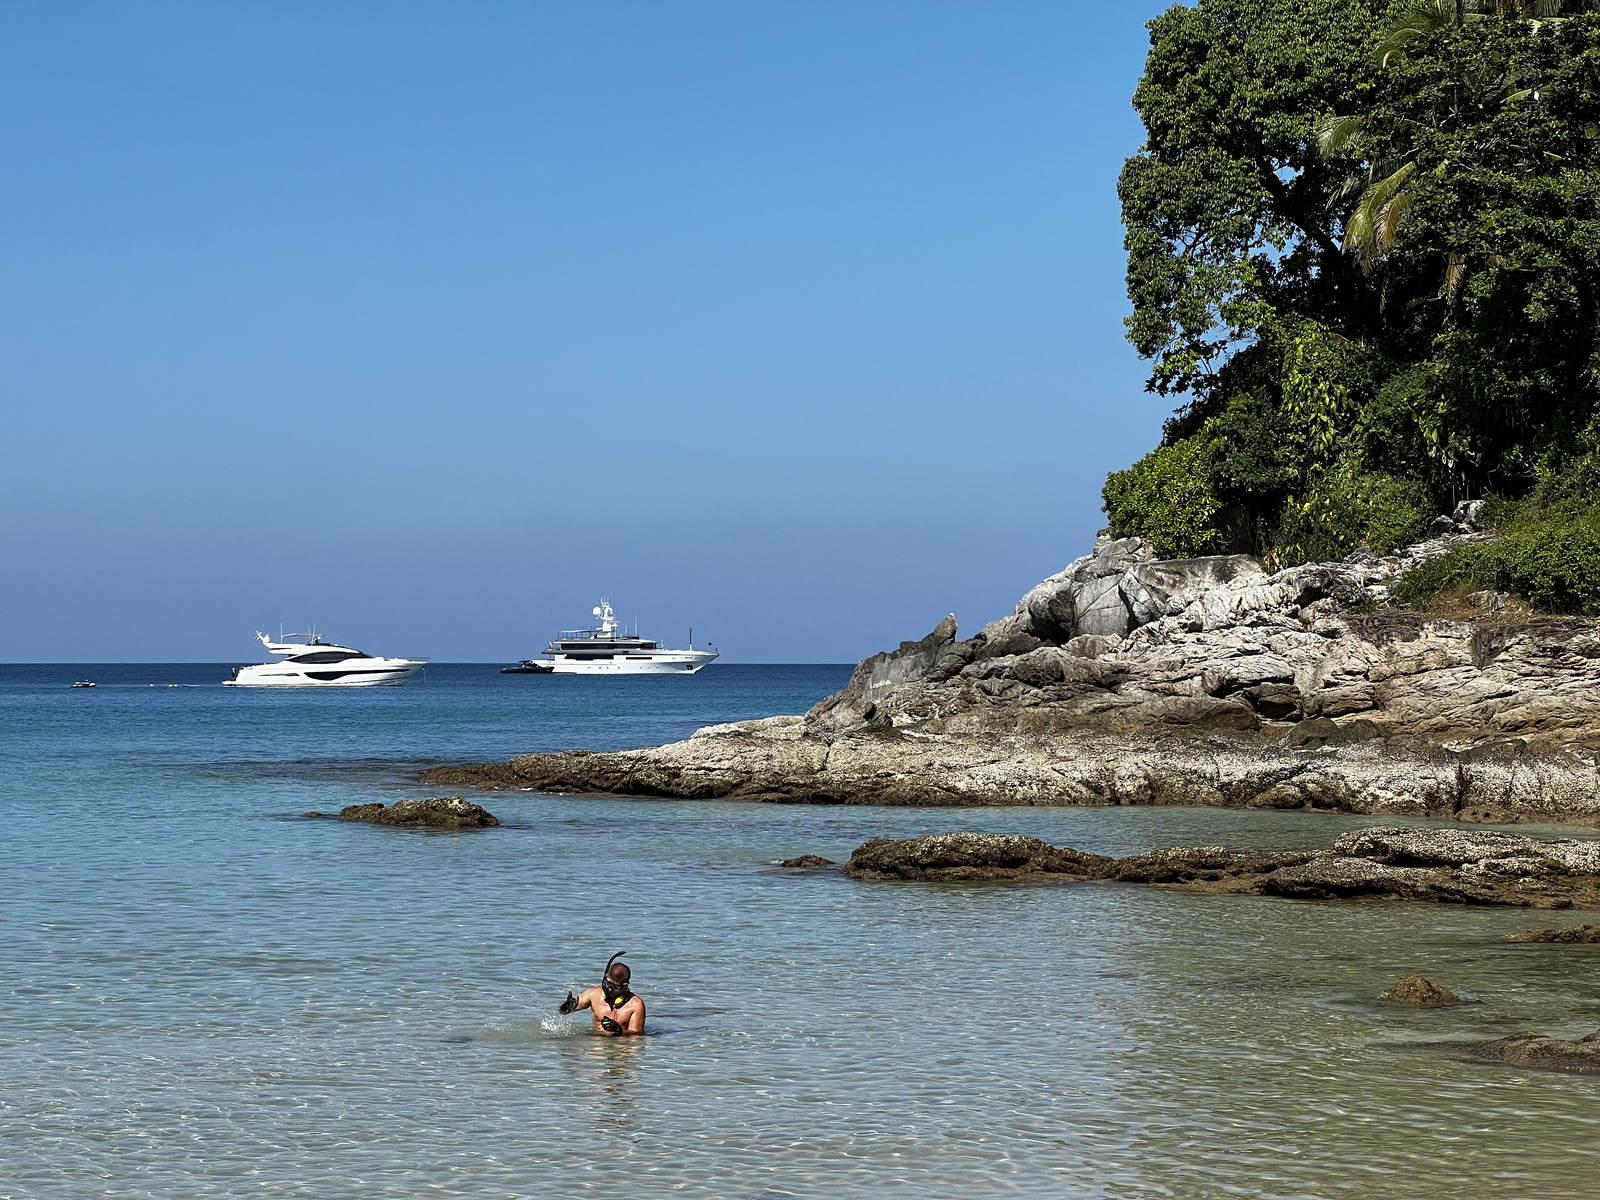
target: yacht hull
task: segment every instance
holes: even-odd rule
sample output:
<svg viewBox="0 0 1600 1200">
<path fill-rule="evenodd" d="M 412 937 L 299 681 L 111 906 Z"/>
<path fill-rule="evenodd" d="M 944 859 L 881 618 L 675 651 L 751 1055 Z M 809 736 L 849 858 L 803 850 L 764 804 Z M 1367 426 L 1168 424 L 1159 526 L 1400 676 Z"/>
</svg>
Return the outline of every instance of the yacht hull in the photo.
<svg viewBox="0 0 1600 1200">
<path fill-rule="evenodd" d="M 323 666 L 271 663 L 239 668 L 234 678 L 223 682 L 228 686 L 275 688 L 339 687 L 343 688 L 397 686 L 406 682 L 423 669 L 425 662 L 406 660 L 368 660 L 364 662 L 334 664 Z"/>
<path fill-rule="evenodd" d="M 655 651 L 647 655 L 621 655 L 578 658 L 558 653 L 550 660 L 553 674 L 570 675 L 684 675 L 696 673 L 719 655 L 710 652 L 676 651 Z"/>
</svg>

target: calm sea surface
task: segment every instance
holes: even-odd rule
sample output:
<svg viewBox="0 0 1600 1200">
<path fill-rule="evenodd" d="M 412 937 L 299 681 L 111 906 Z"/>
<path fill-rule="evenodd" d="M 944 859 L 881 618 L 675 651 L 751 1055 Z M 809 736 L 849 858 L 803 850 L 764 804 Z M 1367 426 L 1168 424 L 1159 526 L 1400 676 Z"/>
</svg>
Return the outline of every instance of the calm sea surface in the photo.
<svg viewBox="0 0 1600 1200">
<path fill-rule="evenodd" d="M 1600 1079 L 1472 1065 L 1399 1043 L 1536 1029 L 1575 1037 L 1600 1028 L 1600 947 L 1504 945 L 1501 934 L 1595 914 L 1179 896 L 1136 887 L 864 884 L 774 869 L 772 860 L 811 851 L 839 859 L 864 838 L 961 829 L 1013 831 L 1111 855 L 1182 843 L 1282 848 L 1325 845 L 1360 821 L 1298 813 L 1163 809 L 918 810 L 572 799 L 520 793 L 483 796 L 503 828 L 446 835 L 299 819 L 301 811 L 431 794 L 413 781 L 429 761 L 495 759 L 526 750 L 651 745 L 716 721 L 800 711 L 847 679 L 849 667 L 713 666 L 694 678 L 615 680 L 500 676 L 492 666 L 441 665 L 399 690 L 278 693 L 222 688 L 223 666 L 0 666 L 0 1197 L 515 1197 L 584 1194 L 1211 1197 L 1591 1197 L 1600 1187 Z M 553 1010 L 567 989 L 591 984 L 614 950 L 626 950 L 651 1017 L 646 1039 L 602 1040 Z M 1409 1013 L 1376 1002 L 1376 993 L 1414 969 L 1476 1002 L 1456 1009 Z"/>
</svg>

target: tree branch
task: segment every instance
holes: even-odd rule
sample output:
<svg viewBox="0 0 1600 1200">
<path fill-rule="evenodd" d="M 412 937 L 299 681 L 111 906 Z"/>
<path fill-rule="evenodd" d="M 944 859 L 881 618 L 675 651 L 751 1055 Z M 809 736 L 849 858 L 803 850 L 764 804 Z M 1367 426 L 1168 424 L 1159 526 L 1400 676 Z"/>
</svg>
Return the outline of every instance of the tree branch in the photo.
<svg viewBox="0 0 1600 1200">
<path fill-rule="evenodd" d="M 1305 223 L 1291 212 L 1289 189 L 1271 167 L 1270 163 L 1260 154 L 1254 160 L 1267 190 L 1272 197 L 1281 215 L 1315 243 L 1335 262 L 1342 262 L 1342 253 L 1340 248 L 1324 230 Z"/>
</svg>

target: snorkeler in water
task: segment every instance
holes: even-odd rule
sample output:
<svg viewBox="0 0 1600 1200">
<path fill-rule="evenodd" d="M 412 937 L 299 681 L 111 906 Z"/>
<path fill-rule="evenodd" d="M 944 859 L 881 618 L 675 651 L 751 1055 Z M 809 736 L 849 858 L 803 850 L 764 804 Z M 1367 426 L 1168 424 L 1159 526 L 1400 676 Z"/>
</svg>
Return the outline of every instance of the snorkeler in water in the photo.
<svg viewBox="0 0 1600 1200">
<path fill-rule="evenodd" d="M 585 1008 L 591 1009 L 595 1033 L 609 1035 L 643 1034 L 646 1016 L 645 1006 L 642 998 L 632 993 L 629 986 L 631 975 L 629 967 L 617 961 L 627 952 L 617 952 L 608 961 L 600 986 L 586 989 L 575 997 L 570 991 L 557 1010 L 564 1015 Z"/>
</svg>

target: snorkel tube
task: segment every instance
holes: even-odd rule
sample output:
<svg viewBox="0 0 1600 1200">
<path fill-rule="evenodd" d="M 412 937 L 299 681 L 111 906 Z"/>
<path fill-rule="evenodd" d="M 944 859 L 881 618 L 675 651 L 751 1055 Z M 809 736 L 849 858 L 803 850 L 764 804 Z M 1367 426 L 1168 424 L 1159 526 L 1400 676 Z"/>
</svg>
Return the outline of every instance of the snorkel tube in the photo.
<svg viewBox="0 0 1600 1200">
<path fill-rule="evenodd" d="M 616 952 L 608 961 L 602 977 L 601 989 L 607 1003 L 616 1008 L 627 1002 L 631 995 L 627 980 L 613 980 L 611 973 L 616 960 L 624 956 L 628 952 Z M 628 971 L 627 965 L 623 964 L 623 970 Z"/>
</svg>

